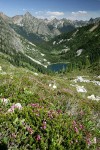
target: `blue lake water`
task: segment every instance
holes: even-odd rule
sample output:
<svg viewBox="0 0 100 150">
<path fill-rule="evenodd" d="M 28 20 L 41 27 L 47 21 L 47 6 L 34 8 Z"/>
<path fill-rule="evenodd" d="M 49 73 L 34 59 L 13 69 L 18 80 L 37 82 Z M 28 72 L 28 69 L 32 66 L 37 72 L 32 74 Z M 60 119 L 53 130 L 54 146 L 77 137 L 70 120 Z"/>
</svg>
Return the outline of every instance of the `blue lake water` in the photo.
<svg viewBox="0 0 100 150">
<path fill-rule="evenodd" d="M 67 65 L 68 64 L 62 63 L 58 63 L 56 64 L 52 64 L 47 67 L 48 69 L 53 71 L 56 72 L 60 71 L 64 69 L 66 69 Z"/>
</svg>

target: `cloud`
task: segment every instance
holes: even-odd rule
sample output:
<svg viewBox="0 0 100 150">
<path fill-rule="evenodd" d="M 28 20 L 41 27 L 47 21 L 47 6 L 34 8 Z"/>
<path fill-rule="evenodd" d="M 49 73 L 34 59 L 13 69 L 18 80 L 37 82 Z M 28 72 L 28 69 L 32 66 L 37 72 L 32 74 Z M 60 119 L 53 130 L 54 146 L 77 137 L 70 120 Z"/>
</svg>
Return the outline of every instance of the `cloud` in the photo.
<svg viewBox="0 0 100 150">
<path fill-rule="evenodd" d="M 26 11 L 28 10 L 24 8 L 21 10 Z"/>
<path fill-rule="evenodd" d="M 78 11 L 76 12 L 72 12 L 72 15 L 76 16 L 80 16 L 87 15 L 87 11 Z"/>
<path fill-rule="evenodd" d="M 34 13 L 40 15 L 44 13 L 43 11 L 38 11 Z"/>
<path fill-rule="evenodd" d="M 63 16 L 65 14 L 62 12 L 57 12 L 47 11 L 48 16 L 49 15 L 56 16 Z"/>
<path fill-rule="evenodd" d="M 36 17 L 44 19 L 42 18 L 46 18 L 51 19 L 56 18 L 60 19 L 60 18 L 64 17 L 64 12 L 54 11 L 49 11 L 43 10 L 45 11 L 39 11 L 35 12 Z"/>
<path fill-rule="evenodd" d="M 65 12 L 53 11 L 49 11 L 43 10 L 45 11 L 39 11 L 35 12 L 36 17 L 44 19 L 43 18 L 53 19 L 54 18 L 59 18 L 57 19 L 63 18 L 65 14 L 63 13 Z"/>
</svg>

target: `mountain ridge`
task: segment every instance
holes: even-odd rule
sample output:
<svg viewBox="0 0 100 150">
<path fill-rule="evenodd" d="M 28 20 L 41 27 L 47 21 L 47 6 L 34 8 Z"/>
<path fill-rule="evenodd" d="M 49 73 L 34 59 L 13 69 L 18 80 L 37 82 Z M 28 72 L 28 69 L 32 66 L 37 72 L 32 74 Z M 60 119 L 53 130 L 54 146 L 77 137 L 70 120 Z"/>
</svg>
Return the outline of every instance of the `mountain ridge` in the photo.
<svg viewBox="0 0 100 150">
<path fill-rule="evenodd" d="M 57 19 L 55 18 L 51 20 L 45 19 L 40 19 L 33 16 L 30 12 L 27 12 L 23 15 L 18 15 L 11 17 L 6 16 L 4 13 L 0 13 L 0 16 L 10 24 L 11 24 L 14 30 L 19 33 L 18 31 L 21 27 L 23 31 L 26 35 L 25 36 L 28 40 L 31 39 L 27 37 L 28 34 L 32 34 L 33 38 L 34 36 L 38 39 L 40 39 L 39 41 L 48 41 L 57 36 L 61 34 L 66 32 L 67 33 L 74 30 L 75 28 L 85 26 L 92 23 L 99 22 L 100 20 L 100 18 L 99 17 L 94 19 L 91 18 L 89 21 L 75 20 L 70 20 L 65 18 L 61 19 Z M 34 37 L 31 41 L 31 42 L 35 42 L 35 38 Z M 38 42 L 38 40 L 36 41 Z"/>
<path fill-rule="evenodd" d="M 1 14 L 1 29 L 0 33 L 1 45 L 1 51 L 8 53 L 9 55 L 13 54 L 12 56 L 14 58 L 14 53 L 19 53 L 19 52 L 23 53 L 23 57 L 30 59 L 31 63 L 33 61 L 38 64 L 42 66 L 47 67 L 50 63 L 62 61 L 70 62 L 76 64 L 75 67 L 77 66 L 80 67 L 79 63 L 80 64 L 82 64 L 81 67 L 86 65 L 86 61 L 88 61 L 92 63 L 91 59 L 95 60 L 99 58 L 99 49 L 98 45 L 95 40 L 95 38 L 99 44 L 99 27 L 100 25 L 99 20 L 100 18 L 91 19 L 90 22 L 86 25 L 82 27 L 73 28 L 73 31 L 72 31 L 68 33 L 61 34 L 57 36 L 53 39 L 48 42 L 42 41 L 41 40 L 40 44 L 36 44 L 36 47 L 32 46 L 35 44 L 34 41 L 35 40 L 39 41 L 41 38 L 39 34 L 40 31 L 43 37 L 42 32 L 44 32 L 43 35 L 49 35 L 45 29 L 43 19 L 38 20 L 38 19 L 34 17 L 28 12 L 23 16 L 19 16 L 19 15 L 13 18 L 15 22 L 15 24 L 10 21 L 9 23 L 9 18 L 3 14 Z M 55 19 L 51 21 L 51 22 L 46 23 L 50 25 L 50 23 L 53 24 L 54 28 L 50 29 L 54 32 L 56 32 L 57 26 L 56 28 L 55 25 L 59 26 L 59 20 Z M 16 25 L 16 17 L 18 21 L 17 23 L 20 25 Z M 65 23 L 60 21 L 60 25 L 62 25 Z M 68 20 L 67 21 L 67 23 L 69 24 L 72 22 Z M 46 56 L 43 58 L 41 54 L 41 53 Z M 41 26 L 43 26 L 43 28 L 41 32 L 41 30 Z M 89 56 L 89 60 L 85 57 Z M 65 19 L 62 19 L 62 21 L 66 21 Z M 41 42 L 45 44 L 42 46 Z M 38 24 L 40 25 L 36 27 L 37 23 Z M 33 30 L 36 33 L 32 33 Z M 92 22 L 95 22 L 91 24 L 90 23 Z M 89 45 L 91 46 L 89 48 L 88 44 Z M 2 39 L 2 35 L 4 36 Z"/>
</svg>

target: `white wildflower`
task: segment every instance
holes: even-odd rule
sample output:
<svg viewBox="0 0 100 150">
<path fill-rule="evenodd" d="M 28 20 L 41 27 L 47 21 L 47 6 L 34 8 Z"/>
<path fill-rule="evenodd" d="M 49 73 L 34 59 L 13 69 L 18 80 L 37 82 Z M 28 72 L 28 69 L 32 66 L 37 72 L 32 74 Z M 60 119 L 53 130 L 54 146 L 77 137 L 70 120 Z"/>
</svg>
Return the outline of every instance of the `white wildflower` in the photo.
<svg viewBox="0 0 100 150">
<path fill-rule="evenodd" d="M 6 104 L 10 101 L 8 99 L 4 98 L 2 98 L 1 101 L 2 103 Z"/>
<path fill-rule="evenodd" d="M 96 144 L 97 143 L 96 138 L 95 136 L 93 139 L 93 143 Z"/>
<path fill-rule="evenodd" d="M 0 71 L 2 71 L 2 67 L 0 65 Z"/>
<path fill-rule="evenodd" d="M 15 103 L 17 104 L 12 105 L 10 109 L 8 109 L 8 112 L 14 112 L 14 111 L 16 108 L 20 110 L 22 109 L 22 107 L 20 103 Z"/>
<path fill-rule="evenodd" d="M 16 109 L 17 107 L 19 110 L 23 108 L 22 107 L 20 103 L 17 103 L 14 105 Z"/>
<path fill-rule="evenodd" d="M 51 85 L 53 84 L 49 84 L 49 87 L 53 86 Z"/>
<path fill-rule="evenodd" d="M 57 87 L 54 83 L 53 88 L 54 89 L 58 88 Z"/>
<path fill-rule="evenodd" d="M 34 73 L 34 75 L 38 76 L 38 73 Z"/>
</svg>

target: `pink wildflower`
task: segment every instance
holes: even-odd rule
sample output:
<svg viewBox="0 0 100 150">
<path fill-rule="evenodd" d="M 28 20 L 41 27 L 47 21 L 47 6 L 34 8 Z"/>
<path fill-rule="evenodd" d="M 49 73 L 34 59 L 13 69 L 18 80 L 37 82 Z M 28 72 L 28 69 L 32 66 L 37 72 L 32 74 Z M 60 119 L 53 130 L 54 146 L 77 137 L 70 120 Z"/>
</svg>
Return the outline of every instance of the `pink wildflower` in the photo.
<svg viewBox="0 0 100 150">
<path fill-rule="evenodd" d="M 22 108 L 22 107 L 20 103 L 15 103 L 17 104 L 13 104 L 9 110 L 8 108 L 8 112 L 14 112 L 15 108 L 19 109 L 20 111 Z"/>
<path fill-rule="evenodd" d="M 83 129 L 84 128 L 82 124 L 79 125 L 80 129 Z"/>
<path fill-rule="evenodd" d="M 33 107 L 39 107 L 39 104 L 38 103 L 34 103 L 30 105 Z"/>
<path fill-rule="evenodd" d="M 41 128 L 44 129 L 46 129 L 46 121 L 43 121 L 43 124 Z"/>
<path fill-rule="evenodd" d="M 46 121 L 43 121 L 43 124 L 46 125 Z"/>
<path fill-rule="evenodd" d="M 26 128 L 28 132 L 32 135 L 34 131 L 33 130 L 31 127 L 28 127 Z"/>
<path fill-rule="evenodd" d="M 52 119 L 53 117 L 53 111 L 49 111 L 48 113 L 48 117 Z"/>
<path fill-rule="evenodd" d="M 14 133 L 12 133 L 12 137 L 15 138 L 16 138 L 16 134 Z"/>
<path fill-rule="evenodd" d="M 14 108 L 10 108 L 9 110 L 8 108 L 8 112 L 12 112 L 10 113 L 14 112 Z"/>
<path fill-rule="evenodd" d="M 82 109 L 80 112 L 81 115 L 84 115 L 84 113 Z"/>
<path fill-rule="evenodd" d="M 73 125 L 76 126 L 77 125 L 76 121 L 73 121 Z"/>
<path fill-rule="evenodd" d="M 74 127 L 76 133 L 79 133 L 78 128 L 76 127 Z"/>
<path fill-rule="evenodd" d="M 60 110 L 57 110 L 58 115 L 59 114 L 62 113 L 62 110 L 58 109 Z"/>
<path fill-rule="evenodd" d="M 37 135 L 36 138 L 37 141 L 40 141 L 41 139 L 40 135 Z"/>
<path fill-rule="evenodd" d="M 86 138 L 86 142 L 88 145 L 89 147 L 91 144 L 90 138 Z"/>
<path fill-rule="evenodd" d="M 45 129 L 46 129 L 46 125 L 43 125 L 42 128 Z"/>
</svg>

